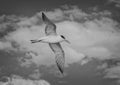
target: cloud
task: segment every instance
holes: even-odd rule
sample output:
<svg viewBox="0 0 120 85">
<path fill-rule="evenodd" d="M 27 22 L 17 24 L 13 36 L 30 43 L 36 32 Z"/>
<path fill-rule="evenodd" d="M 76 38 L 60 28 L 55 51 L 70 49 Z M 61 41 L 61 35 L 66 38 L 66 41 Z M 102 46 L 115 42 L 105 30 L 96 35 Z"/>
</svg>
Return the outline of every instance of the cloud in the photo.
<svg viewBox="0 0 120 85">
<path fill-rule="evenodd" d="M 0 82 L 0 85 L 6 85 L 10 84 L 15 85 L 50 85 L 50 83 L 46 81 L 41 79 L 42 80 L 35 80 L 25 79 L 19 76 L 15 75 L 13 76 L 11 77 L 13 78 L 9 78 L 8 76 L 8 81 L 6 82 Z"/>
<path fill-rule="evenodd" d="M 107 73 L 104 78 L 112 78 L 110 79 L 118 78 L 119 80 L 120 76 L 120 66 L 116 66 L 105 70 L 106 74 Z"/>
<path fill-rule="evenodd" d="M 0 48 L 1 50 L 11 48 L 12 47 L 11 43 L 7 42 L 0 42 Z"/>
<path fill-rule="evenodd" d="M 110 58 L 111 53 L 107 48 L 101 47 L 93 47 L 89 48 L 85 50 L 87 54 L 89 57 L 93 57 L 96 58 L 97 56 L 97 59 L 102 60 L 107 59 L 107 57 Z"/>
<path fill-rule="evenodd" d="M 90 16 L 88 14 L 84 12 L 76 6 L 68 6 L 64 7 L 64 6 L 60 9 L 61 8 L 55 9 L 53 10 L 55 11 L 46 11 L 45 13 L 50 19 L 54 21 L 58 21 L 71 20 L 78 20 L 85 19 L 83 18 Z M 41 13 L 39 13 L 36 15 L 41 16 Z M 67 9 L 66 10 L 66 8 L 67 8 Z"/>
<path fill-rule="evenodd" d="M 108 15 L 110 15 L 111 14 L 107 11 L 105 11 L 98 13 L 89 14 L 82 11 L 82 10 L 75 6 L 72 6 L 67 8 L 61 9 L 56 9 L 53 11 L 48 11 L 44 13 L 50 18 L 50 19 L 54 21 L 57 26 L 57 30 L 58 34 L 63 34 L 71 43 L 71 45 L 69 45 L 65 43 L 61 43 L 66 55 L 66 64 L 68 64 L 80 61 L 83 58 L 87 55 L 87 56 L 92 57 L 99 59 L 104 59 L 111 58 L 110 56 L 116 53 L 113 52 L 113 51 L 120 48 L 116 46 L 120 42 L 119 34 L 116 30 L 118 23 L 107 16 Z M 29 17 L 21 18 L 21 20 L 15 24 L 19 25 L 18 26 L 15 31 L 8 33 L 5 37 L 6 40 L 16 42 L 19 46 L 19 51 L 26 52 L 33 52 L 28 55 L 31 56 L 32 56 L 32 61 L 38 65 L 51 65 L 55 64 L 54 59 L 54 55 L 50 48 L 49 48 L 47 44 L 43 43 L 41 43 L 31 44 L 30 41 L 32 39 L 41 38 L 39 37 L 45 36 L 44 31 L 45 26 L 42 21 L 41 18 L 41 13 L 42 12 L 38 13 L 34 16 L 33 17 Z M 102 16 L 101 17 L 99 20 L 98 18 L 94 19 L 88 19 L 94 15 L 94 14 Z M 42 22 L 39 25 L 35 23 L 39 22 L 38 21 Z M 114 49 L 113 49 L 109 46 L 115 46 Z M 84 17 L 84 22 L 79 22 L 83 19 Z M 39 19 L 35 17 L 39 17 L 40 21 Z"/>
<path fill-rule="evenodd" d="M 99 73 L 104 74 L 103 77 L 104 78 L 111 79 L 115 79 L 113 80 L 117 81 L 118 85 L 120 82 L 120 65 L 119 67 L 120 63 L 120 58 L 118 57 L 112 57 L 112 58 L 104 60 L 102 60 L 100 65 L 98 65 L 97 70 L 98 68 L 98 72 L 101 72 Z"/>
<path fill-rule="evenodd" d="M 39 80 L 42 75 L 37 68 L 33 73 L 34 74 L 30 74 L 29 77 L 33 79 L 36 79 L 37 80 L 38 78 Z"/>
<path fill-rule="evenodd" d="M 114 66 L 110 68 L 109 68 L 106 69 L 106 67 L 104 72 L 106 73 L 104 77 L 104 78 L 115 79 L 119 85 L 120 83 L 120 66 Z"/>
<path fill-rule="evenodd" d="M 120 3 L 120 0 L 110 0 L 108 1 L 113 2 Z"/>
<path fill-rule="evenodd" d="M 109 0 L 109 3 L 115 3 L 116 5 L 115 6 L 119 8 L 120 6 L 120 0 Z"/>
<path fill-rule="evenodd" d="M 119 53 L 120 47 L 120 33 L 119 26 L 118 28 L 119 23 L 111 18 L 111 12 L 107 11 L 107 10 L 99 12 L 97 12 L 87 13 L 75 6 L 67 6 L 62 8 L 56 9 L 52 11 L 46 11 L 45 13 L 57 26 L 57 30 L 58 34 L 63 35 L 72 43 L 70 45 L 64 42 L 61 43 L 62 46 L 65 52 L 65 58 L 66 62 L 65 66 L 69 66 L 69 64 L 80 62 L 83 64 L 87 63 L 93 59 L 97 59 L 100 61 L 119 58 L 120 52 Z M 1 29 L 2 31 L 0 32 L 6 32 L 1 38 L 0 45 L 0 49 L 2 50 L 10 48 L 13 49 L 18 49 L 14 51 L 18 51 L 20 53 L 24 53 L 23 58 L 22 57 L 18 58 L 18 59 L 20 66 L 28 68 L 33 64 L 39 67 L 40 65 L 49 66 L 56 65 L 55 62 L 55 56 L 51 49 L 50 49 L 48 44 L 44 43 L 41 43 L 31 44 L 30 40 L 39 38 L 43 36 L 45 36 L 44 30 L 45 26 L 42 21 L 41 16 L 41 12 L 37 12 L 35 16 L 29 17 L 21 17 L 18 22 L 15 22 L 14 30 L 13 30 L 7 33 L 5 29 Z M 116 72 L 119 76 L 119 66 L 115 66 L 115 64 L 113 68 L 108 68 L 106 63 L 100 67 L 105 69 L 107 74 L 106 74 L 105 78 L 112 78 L 116 77 L 120 78 L 116 74 Z M 29 75 L 29 77 L 36 79 L 40 79 L 41 75 L 37 70 L 34 74 L 34 72 Z M 23 78 L 18 81 L 27 82 L 34 82 L 31 80 L 23 79 Z M 7 25 L 3 26 L 7 29 Z M 25 60 L 24 57 L 28 57 Z M 24 62 L 21 60 L 24 59 Z"/>
</svg>

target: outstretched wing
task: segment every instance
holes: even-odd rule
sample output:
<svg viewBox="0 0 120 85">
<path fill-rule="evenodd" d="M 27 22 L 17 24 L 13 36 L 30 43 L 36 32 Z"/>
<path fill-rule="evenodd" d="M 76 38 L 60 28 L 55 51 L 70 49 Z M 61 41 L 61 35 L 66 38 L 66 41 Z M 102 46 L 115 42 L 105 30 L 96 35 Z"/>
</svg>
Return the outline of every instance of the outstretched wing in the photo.
<svg viewBox="0 0 120 85">
<path fill-rule="evenodd" d="M 56 58 L 55 56 L 56 63 L 58 67 L 58 68 L 63 75 L 65 61 L 64 52 L 60 44 L 61 43 L 49 43 L 49 45 L 52 50 L 55 54 Z"/>
<path fill-rule="evenodd" d="M 42 14 L 42 18 L 45 24 L 46 24 L 45 31 L 46 35 L 56 35 L 56 26 L 53 22 L 49 20 L 47 16 L 43 13 Z"/>
</svg>

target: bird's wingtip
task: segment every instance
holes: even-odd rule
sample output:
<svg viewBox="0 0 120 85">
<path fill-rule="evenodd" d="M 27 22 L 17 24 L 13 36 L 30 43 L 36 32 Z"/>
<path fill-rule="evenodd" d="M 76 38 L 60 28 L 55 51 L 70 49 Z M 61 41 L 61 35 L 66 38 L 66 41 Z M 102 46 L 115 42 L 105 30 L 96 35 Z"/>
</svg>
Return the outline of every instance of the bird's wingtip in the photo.
<svg viewBox="0 0 120 85">
<path fill-rule="evenodd" d="M 58 68 L 61 74 L 65 73 L 64 72 L 62 68 L 58 65 Z"/>
<path fill-rule="evenodd" d="M 43 11 L 42 14 L 43 17 L 45 15 Z"/>
<path fill-rule="evenodd" d="M 43 11 L 42 13 L 42 19 L 45 20 L 46 16 Z"/>
<path fill-rule="evenodd" d="M 65 74 L 64 72 L 60 72 L 62 78 L 63 76 L 64 78 Z"/>
</svg>

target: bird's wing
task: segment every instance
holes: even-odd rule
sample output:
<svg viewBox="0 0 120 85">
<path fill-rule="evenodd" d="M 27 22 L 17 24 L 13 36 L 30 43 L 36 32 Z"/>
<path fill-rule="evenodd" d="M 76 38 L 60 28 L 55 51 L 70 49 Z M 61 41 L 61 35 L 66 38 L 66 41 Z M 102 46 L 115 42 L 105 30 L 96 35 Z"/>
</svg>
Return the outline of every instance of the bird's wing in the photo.
<svg viewBox="0 0 120 85">
<path fill-rule="evenodd" d="M 49 43 L 49 45 L 53 52 L 55 53 L 55 57 L 56 63 L 58 67 L 58 68 L 63 75 L 65 61 L 64 52 L 60 44 L 61 43 Z"/>
<path fill-rule="evenodd" d="M 43 13 L 42 14 L 42 19 L 46 25 L 45 30 L 46 35 L 56 35 L 56 26 L 53 22 L 49 20 L 47 16 Z"/>
</svg>

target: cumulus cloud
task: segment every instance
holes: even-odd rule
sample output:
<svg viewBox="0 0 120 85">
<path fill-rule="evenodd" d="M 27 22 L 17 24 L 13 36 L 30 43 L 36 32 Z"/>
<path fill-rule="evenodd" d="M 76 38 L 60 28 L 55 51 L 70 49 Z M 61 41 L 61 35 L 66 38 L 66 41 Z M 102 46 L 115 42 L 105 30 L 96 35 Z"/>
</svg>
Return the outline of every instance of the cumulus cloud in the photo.
<svg viewBox="0 0 120 85">
<path fill-rule="evenodd" d="M 71 45 L 65 44 L 67 43 L 62 43 L 63 49 L 65 50 L 66 58 L 66 64 L 77 62 L 87 55 L 87 56 L 92 57 L 98 58 L 99 59 L 103 59 L 110 58 L 111 55 L 116 54 L 113 52 L 111 52 L 112 47 L 109 47 L 109 45 L 113 45 L 114 46 L 120 42 L 119 37 L 120 36 L 118 32 L 116 30 L 118 23 L 107 16 L 111 14 L 107 11 L 104 11 L 97 14 L 97 15 L 101 15 L 101 18 L 99 19 L 88 19 L 91 17 L 96 13 L 90 14 L 86 13 L 82 11 L 82 10 L 75 6 L 71 6 L 70 8 L 58 9 L 53 10 L 55 11 L 48 11 L 44 13 L 50 18 L 50 19 L 54 21 L 57 26 L 57 30 L 58 34 L 62 34 L 66 36 L 66 37 L 71 43 Z M 33 62 L 34 62 L 38 65 L 44 64 L 48 65 L 55 64 L 54 62 L 53 64 L 54 59 L 55 58 L 50 56 L 54 56 L 54 55 L 51 50 L 48 46 L 47 44 L 41 43 L 31 44 L 30 41 L 31 39 L 35 39 L 40 37 L 45 36 L 44 31 L 44 29 L 45 25 L 43 24 L 42 23 L 41 17 L 41 13 L 42 12 L 38 13 L 34 16 L 29 18 L 27 17 L 21 19 L 21 21 L 17 22 L 18 28 L 14 31 L 7 34 L 9 35 L 5 36 L 5 38 L 6 40 L 11 41 L 15 41 L 19 46 L 19 50 L 21 51 L 30 52 L 28 51 L 34 52 L 29 54 L 32 58 Z M 35 24 L 40 20 L 41 24 L 37 25 Z M 79 22 L 82 20 L 84 20 L 84 22 Z M 39 19 L 37 18 L 35 17 L 39 17 Z M 119 49 L 118 47 L 115 49 Z M 106 46 L 104 45 L 107 44 Z M 71 60 L 72 58 L 72 62 Z"/>
<path fill-rule="evenodd" d="M 105 71 L 107 74 L 106 73 L 105 78 L 110 78 L 112 79 L 116 78 L 117 79 L 118 78 L 119 80 L 120 76 L 120 66 L 116 66 L 111 68 L 105 70 Z"/>
<path fill-rule="evenodd" d="M 106 66 L 104 71 L 105 75 L 104 78 L 115 79 L 119 85 L 120 83 L 120 66 L 119 65 L 115 66 L 112 66 L 114 67 L 108 68 L 106 70 Z"/>
<path fill-rule="evenodd" d="M 81 64 L 84 64 L 90 61 L 94 58 L 102 61 L 108 59 L 118 58 L 120 54 L 119 52 L 120 48 L 120 38 L 119 29 L 118 27 L 119 23 L 111 18 L 110 19 L 111 13 L 107 10 L 100 12 L 87 13 L 75 6 L 71 6 L 71 7 L 66 6 L 60 9 L 56 9 L 52 11 L 46 11 L 45 13 L 57 26 L 57 30 L 58 34 L 61 34 L 65 36 L 71 43 L 69 46 L 66 42 L 61 43 L 61 44 L 65 52 L 65 56 L 66 64 L 65 66 L 69 66 L 69 64 L 72 64 L 77 62 L 81 62 Z M 47 66 L 56 65 L 55 63 L 54 54 L 49 47 L 48 44 L 42 43 L 31 44 L 30 40 L 39 38 L 43 36 L 45 36 L 44 30 L 45 26 L 42 21 L 41 16 L 41 12 L 40 12 L 35 15 L 31 17 L 23 17 L 19 19 L 19 22 L 16 22 L 15 29 L 7 33 L 1 38 L 5 40 L 5 42 L 1 41 L 0 44 L 0 49 L 7 48 L 17 48 L 17 51 L 22 52 L 23 52 L 31 59 L 26 59 L 25 62 L 22 62 L 21 59 L 17 59 L 21 61 L 20 65 L 24 67 L 25 66 L 26 68 L 32 66 L 30 65 L 34 63 L 38 66 L 43 65 Z M 30 77 L 38 79 L 41 75 L 37 72 L 32 74 L 31 73 Z M 106 71 L 111 73 L 110 74 L 112 74 L 110 70 L 115 69 L 113 68 L 110 69 Z M 106 79 L 107 78 L 111 76 L 107 76 L 109 73 L 106 75 Z M 106 64 L 102 66 L 106 68 Z M 39 74 L 39 76 L 35 76 Z M 117 69 L 119 68 L 118 66 Z"/>
<path fill-rule="evenodd" d="M 9 80 L 6 82 L 0 82 L 0 85 L 10 85 L 8 84 L 12 85 L 10 84 L 15 85 L 50 85 L 50 83 L 46 81 L 41 79 L 42 80 L 35 80 L 25 79 L 19 76 L 14 75 L 14 76 L 6 78 Z"/>
<path fill-rule="evenodd" d="M 70 20 L 75 20 L 73 19 L 78 20 L 86 19 L 84 18 L 90 16 L 88 14 L 84 12 L 76 6 L 68 6 L 64 7 L 63 5 L 62 9 L 54 9 L 54 11 L 46 11 L 45 13 L 51 20 L 55 21 L 59 21 Z M 41 13 L 36 14 L 39 16 L 41 16 Z"/>
<path fill-rule="evenodd" d="M 42 75 L 39 71 L 39 69 L 35 69 L 37 70 L 34 70 L 33 74 L 30 74 L 29 77 L 33 79 L 36 79 L 37 80 L 38 78 L 39 80 Z"/>
<path fill-rule="evenodd" d="M 120 7 L 120 0 L 109 0 L 110 3 L 115 3 L 116 5 L 114 6 L 119 7 Z"/>
<path fill-rule="evenodd" d="M 104 74 L 103 77 L 104 78 L 112 79 L 116 80 L 119 85 L 120 83 L 120 58 L 118 57 L 112 57 L 112 58 L 104 60 L 103 59 L 100 65 L 99 64 L 97 68 L 100 73 L 103 74 Z M 101 71 L 102 72 L 100 72 L 100 71 Z"/>
</svg>

